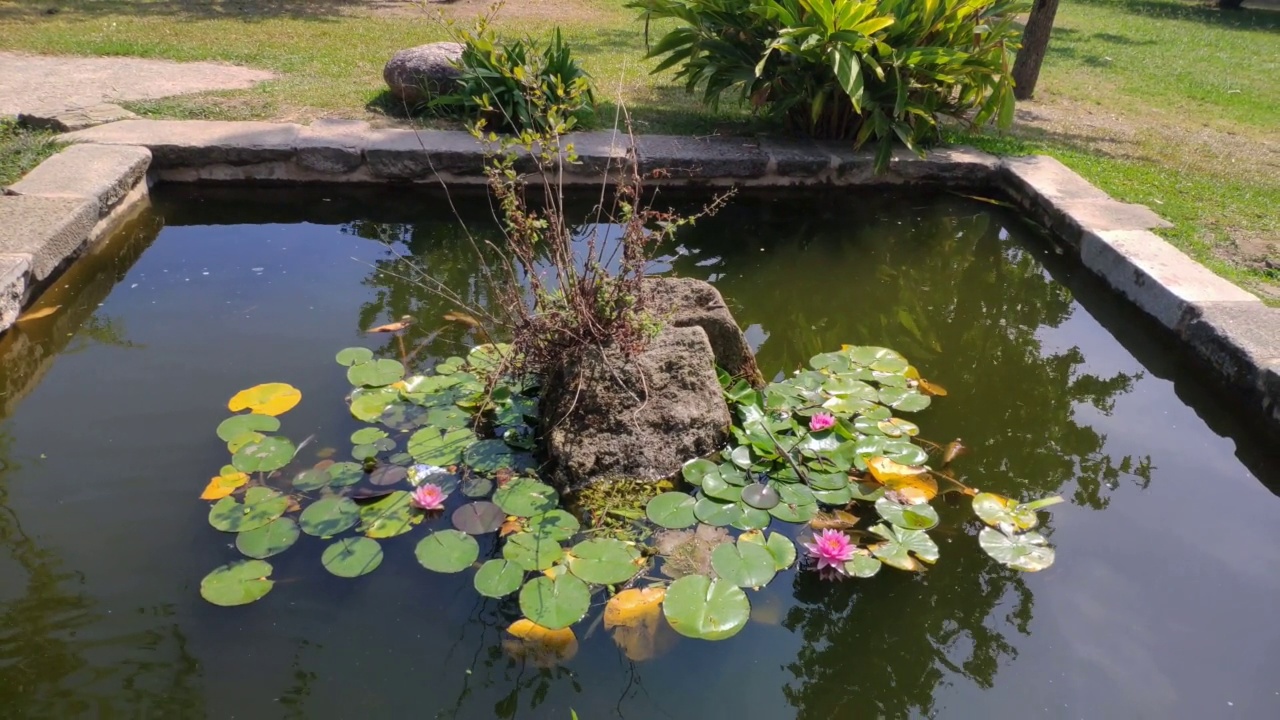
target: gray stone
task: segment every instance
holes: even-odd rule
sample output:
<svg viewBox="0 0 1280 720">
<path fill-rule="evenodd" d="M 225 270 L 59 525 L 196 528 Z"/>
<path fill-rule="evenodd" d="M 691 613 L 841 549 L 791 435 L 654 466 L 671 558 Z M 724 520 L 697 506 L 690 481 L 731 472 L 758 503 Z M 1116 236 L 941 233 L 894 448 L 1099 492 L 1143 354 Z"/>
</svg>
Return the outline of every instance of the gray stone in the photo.
<svg viewBox="0 0 1280 720">
<path fill-rule="evenodd" d="M 999 164 L 1003 180 L 1010 191 L 1020 197 L 1041 197 L 1054 200 L 1104 200 L 1110 197 L 1057 160 L 1048 156 L 1004 157 Z"/>
<path fill-rule="evenodd" d="M 413 180 L 430 178 L 439 173 L 469 176 L 483 176 L 485 147 L 468 133 L 459 131 L 415 130 L 373 130 L 365 150 L 365 157 L 371 174 L 381 178 Z"/>
<path fill-rule="evenodd" d="M 990 184 L 994 173 L 999 165 L 999 159 L 990 154 L 966 147 L 932 148 L 922 157 L 913 152 L 897 153 L 891 161 L 889 172 L 907 182 L 918 183 L 935 183 L 953 187 L 958 186 L 972 187 Z"/>
<path fill-rule="evenodd" d="M 1080 244 L 1080 259 L 1085 266 L 1167 328 L 1178 331 L 1199 304 L 1214 302 L 1234 302 L 1259 303 L 1256 298 L 1208 270 L 1162 239 L 1148 231 L 1115 230 L 1085 233 Z"/>
<path fill-rule="evenodd" d="M 1280 366 L 1280 308 L 1271 308 L 1260 302 L 1211 302 L 1199 305 L 1197 315 L 1182 328 L 1181 336 L 1199 358 L 1215 370 L 1220 379 L 1252 401 L 1267 415 L 1274 419 L 1280 419 L 1280 385 L 1275 374 Z"/>
<path fill-rule="evenodd" d="M 1108 197 L 1100 200 L 1053 199 L 1042 203 L 1039 210 L 1040 219 L 1057 236 L 1074 247 L 1078 247 L 1086 233 L 1102 231 L 1141 230 L 1173 227 L 1168 222 L 1143 205 L 1118 202 Z"/>
<path fill-rule="evenodd" d="M 586 356 L 552 374 L 545 383 L 542 401 L 545 447 L 553 480 L 563 487 L 574 491 L 593 481 L 622 478 L 653 481 L 676 474 L 685 461 L 711 453 L 726 443 L 731 417 L 715 372 L 714 357 L 706 334 L 700 327 L 665 327 L 645 351 L 630 359 L 615 351 L 589 351 Z"/>
<path fill-rule="evenodd" d="M 136 118 L 137 115 L 117 105 L 109 103 L 100 103 L 84 107 L 57 109 L 40 109 L 19 113 L 18 118 L 19 123 L 33 128 L 50 130 L 58 132 L 71 132 L 85 129 L 112 122 Z"/>
<path fill-rule="evenodd" d="M 148 147 L 152 151 L 154 168 L 196 167 L 216 164 L 247 165 L 290 160 L 294 157 L 301 127 L 295 124 L 248 121 L 214 121 L 126 120 L 68 134 L 63 138 L 70 142 L 115 145 L 136 145 Z"/>
<path fill-rule="evenodd" d="M 27 195 L 77 197 L 93 200 L 97 205 L 99 217 L 104 216 L 144 178 L 151 159 L 151 153 L 144 147 L 126 146 L 74 145 L 47 159 L 8 190 L 12 194 Z"/>
<path fill-rule="evenodd" d="M 327 174 L 342 174 L 354 171 L 364 163 L 364 150 L 371 132 L 368 122 L 345 120 L 319 120 L 300 130 L 297 142 L 297 152 L 295 161 L 304 168 Z"/>
<path fill-rule="evenodd" d="M 1268 362 L 1260 373 L 1259 384 L 1263 414 L 1270 421 L 1274 434 L 1280 434 L 1280 404 L 1280 359 Z"/>
<path fill-rule="evenodd" d="M 707 334 L 717 364 L 734 377 L 745 379 L 757 388 L 764 386 L 765 381 L 756 364 L 754 356 L 746 340 L 718 290 L 707 282 L 691 278 L 647 278 L 644 289 L 648 310 L 658 317 L 661 322 L 677 327 L 700 327 Z"/>
<path fill-rule="evenodd" d="M 578 165 L 567 166 L 570 171 L 578 174 L 587 173 L 594 175 L 602 175 L 607 172 L 614 172 L 625 166 L 631 140 L 626 134 L 612 130 L 604 131 L 576 132 L 567 137 L 565 145 L 571 143 L 578 158 Z"/>
<path fill-rule="evenodd" d="M 773 173 L 786 177 L 814 178 L 834 167 L 834 156 L 811 139 L 776 138 L 765 136 L 759 139 L 760 148 L 770 159 L 770 166 Z"/>
<path fill-rule="evenodd" d="M 705 138 L 652 135 L 636 136 L 640 170 L 647 177 L 668 177 L 672 179 L 698 179 L 713 180 L 733 178 L 756 178 L 764 176 L 768 167 L 769 158 L 752 138 L 716 137 Z"/>
<path fill-rule="evenodd" d="M 30 265 L 28 257 L 13 255 L 0 255 L 0 333 L 12 326 L 21 312 L 26 294 Z"/>
<path fill-rule="evenodd" d="M 460 72 L 456 65 L 461 58 L 464 46 L 455 42 L 437 42 L 397 51 L 385 65 L 383 73 L 384 80 L 392 94 L 406 103 L 415 105 L 438 95 L 450 92 L 456 85 Z"/>
<path fill-rule="evenodd" d="M 0 196 L 0 254 L 18 255 L 28 259 L 34 281 L 43 281 L 66 260 L 76 255 L 82 248 L 99 218 L 98 202 L 89 199 L 70 197 L 17 196 Z"/>
</svg>

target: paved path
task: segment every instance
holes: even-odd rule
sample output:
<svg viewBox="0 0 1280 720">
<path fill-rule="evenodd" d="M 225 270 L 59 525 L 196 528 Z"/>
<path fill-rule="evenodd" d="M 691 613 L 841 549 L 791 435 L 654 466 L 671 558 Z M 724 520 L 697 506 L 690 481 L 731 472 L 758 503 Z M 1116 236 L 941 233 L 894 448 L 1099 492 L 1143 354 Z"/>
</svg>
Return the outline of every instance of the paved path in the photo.
<svg viewBox="0 0 1280 720">
<path fill-rule="evenodd" d="M 159 60 L 107 57 L 97 58 L 40 56 L 0 52 L 0 116 L 40 109 L 58 109 L 87 106 L 100 103 L 151 99 L 214 90 L 243 89 L 273 77 L 270 72 L 244 67 L 203 62 L 185 63 Z"/>
</svg>

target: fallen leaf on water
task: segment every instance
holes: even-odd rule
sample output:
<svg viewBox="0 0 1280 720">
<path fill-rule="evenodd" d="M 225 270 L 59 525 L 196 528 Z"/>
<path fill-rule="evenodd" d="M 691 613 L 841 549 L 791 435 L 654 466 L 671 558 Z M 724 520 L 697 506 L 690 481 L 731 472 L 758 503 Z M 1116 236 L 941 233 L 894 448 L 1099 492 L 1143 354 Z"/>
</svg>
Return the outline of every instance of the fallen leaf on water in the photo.
<svg viewBox="0 0 1280 720">
<path fill-rule="evenodd" d="M 948 396 L 947 390 L 942 386 L 922 378 L 919 378 L 918 383 L 919 389 L 928 395 L 935 396 Z"/>
<path fill-rule="evenodd" d="M 875 457 L 866 461 L 873 477 L 887 488 L 898 493 L 911 504 L 926 502 L 934 498 L 938 492 L 937 482 L 929 475 L 927 468 L 920 466 L 909 466 L 901 464 L 884 457 Z"/>
<path fill-rule="evenodd" d="M 378 326 L 366 330 L 367 333 L 390 333 L 403 331 L 413 323 L 413 318 L 405 314 L 399 321 Z"/>
<path fill-rule="evenodd" d="M 946 445 L 942 455 L 942 464 L 944 467 L 954 461 L 955 459 L 968 452 L 968 448 L 962 443 L 961 439 L 957 438 Z"/>
<path fill-rule="evenodd" d="M 235 490 L 248 482 L 249 476 L 242 472 L 237 472 L 227 475 L 220 475 L 212 478 L 199 498 L 206 500 L 219 500 L 232 494 Z"/>
<path fill-rule="evenodd" d="M 500 537 L 502 537 L 519 532 L 523 529 L 519 518 L 513 516 L 508 516 L 499 529 Z"/>
<path fill-rule="evenodd" d="M 550 668 L 572 659 L 578 651 L 578 642 L 571 628 L 552 630 L 536 624 L 526 618 L 521 618 L 513 623 L 506 631 L 514 637 L 503 640 L 503 648 L 510 655 L 518 659 L 523 659 L 540 668 Z"/>
<path fill-rule="evenodd" d="M 809 522 L 810 527 L 815 530 L 824 530 L 828 529 L 845 530 L 855 527 L 858 522 L 858 517 L 847 511 L 837 509 L 830 513 L 822 512 L 817 513 Z"/>
<path fill-rule="evenodd" d="M 663 622 L 661 618 L 661 604 L 665 596 L 665 588 L 652 587 L 641 589 L 627 589 L 617 594 L 606 603 L 604 618 L 604 628 L 613 630 L 613 639 L 631 661 L 640 661 L 651 659 L 669 647 L 669 643 L 661 642 L 660 633 Z"/>
<path fill-rule="evenodd" d="M 62 305 L 56 305 L 39 309 L 17 317 L 17 322 L 24 322 L 48 317 L 58 311 Z"/>
<path fill-rule="evenodd" d="M 480 321 L 473 316 L 467 313 L 459 311 L 451 311 L 443 315 L 443 319 L 447 321 L 460 323 L 469 327 L 476 328 L 481 326 Z"/>
</svg>

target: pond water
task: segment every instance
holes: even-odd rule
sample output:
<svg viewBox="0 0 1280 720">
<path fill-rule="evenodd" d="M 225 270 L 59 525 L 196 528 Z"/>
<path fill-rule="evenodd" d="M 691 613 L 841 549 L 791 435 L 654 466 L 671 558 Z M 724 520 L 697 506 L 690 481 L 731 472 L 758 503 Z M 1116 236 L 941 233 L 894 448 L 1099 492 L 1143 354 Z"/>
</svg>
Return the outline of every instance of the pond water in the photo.
<svg viewBox="0 0 1280 720">
<path fill-rule="evenodd" d="M 1273 621 L 1280 573 L 1280 455 L 1179 361 L 1172 345 L 1006 209 L 953 195 L 741 194 L 720 215 L 682 233 L 654 270 L 708 279 L 720 288 L 771 376 L 845 343 L 893 346 L 951 393 L 912 417 L 932 440 L 962 438 L 973 451 L 953 466 L 968 484 L 1022 499 L 1060 493 L 1069 501 L 1047 513 L 1058 562 L 1042 574 L 1018 574 L 980 551 L 967 510 L 942 503 L 941 562 L 921 576 L 886 569 L 873 579 L 831 583 L 791 569 L 753 598 L 752 622 L 727 642 L 673 639 L 657 659 L 631 663 L 602 628 L 580 627 L 577 657 L 555 669 L 536 669 L 503 654 L 504 628 L 519 614 L 513 602 L 482 601 L 471 588 L 471 576 L 427 573 L 412 558 L 417 534 L 386 541 L 383 567 L 353 582 L 330 576 L 319 567 L 315 538 L 274 559 L 276 588 L 256 604 L 228 609 L 204 603 L 197 589 L 207 571 L 238 556 L 226 537 L 209 528 L 200 490 L 227 458 L 213 431 L 234 391 L 267 380 L 293 383 L 304 402 L 281 419 L 290 438 L 317 437 L 309 452 L 343 444 L 358 424 L 340 402 L 349 387 L 333 353 L 354 344 L 396 356 L 390 337 L 360 330 L 408 314 L 424 319 L 405 336 L 426 358 L 454 355 L 476 341 L 462 326 L 434 322 L 450 307 L 398 276 L 407 254 L 476 299 L 485 297 L 471 252 L 442 196 L 422 191 L 160 187 L 154 208 L 62 279 L 41 303 L 61 308 L 0 338 L 0 717 L 341 718 L 403 715 L 444 718 L 633 718 L 1034 717 L 1280 717 L 1280 626 Z M 461 213 L 477 227 L 490 221 L 485 201 L 460 198 Z"/>
</svg>

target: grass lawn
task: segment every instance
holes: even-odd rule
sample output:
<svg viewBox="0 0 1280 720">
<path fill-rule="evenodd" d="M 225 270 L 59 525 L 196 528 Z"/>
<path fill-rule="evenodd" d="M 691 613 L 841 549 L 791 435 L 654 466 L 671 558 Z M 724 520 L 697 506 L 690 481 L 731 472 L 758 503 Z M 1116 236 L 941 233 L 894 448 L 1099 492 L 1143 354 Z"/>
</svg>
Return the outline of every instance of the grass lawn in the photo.
<svg viewBox="0 0 1280 720">
<path fill-rule="evenodd" d="M 0 190 L 21 178 L 25 173 L 56 152 L 61 147 L 56 141 L 56 134 L 50 132 L 29 130 L 18 127 L 13 121 L 0 119 Z"/>
<path fill-rule="evenodd" d="M 1020 105 L 1018 125 L 1011 134 L 960 135 L 954 138 L 1000 152 L 1044 152 L 1055 156 L 1121 200 L 1148 204 L 1178 226 L 1161 234 L 1214 270 L 1280 303 L 1280 89 L 1280 9 L 1275 0 L 1247 0 L 1246 4 L 1271 3 L 1268 8 L 1222 13 L 1185 0 L 1063 0 L 1036 99 Z M 381 78 L 382 64 L 396 49 L 448 38 L 435 14 L 465 20 L 487 7 L 488 0 L 406 2 L 395 0 L 0 0 L 0 50 L 87 55 L 123 55 L 184 60 L 214 60 L 266 68 L 280 77 L 256 88 L 131 105 L 136 112 L 159 117 L 307 120 L 323 116 L 363 117 L 389 123 Z M 760 128 L 741 107 L 708 111 L 663 76 L 649 76 L 643 23 L 618 0 L 509 0 L 499 26 L 507 32 L 547 32 L 558 23 L 596 81 L 600 97 L 627 102 L 640 131 L 696 134 L 750 132 Z M 665 28 L 654 26 L 649 37 L 657 37 Z"/>
</svg>

